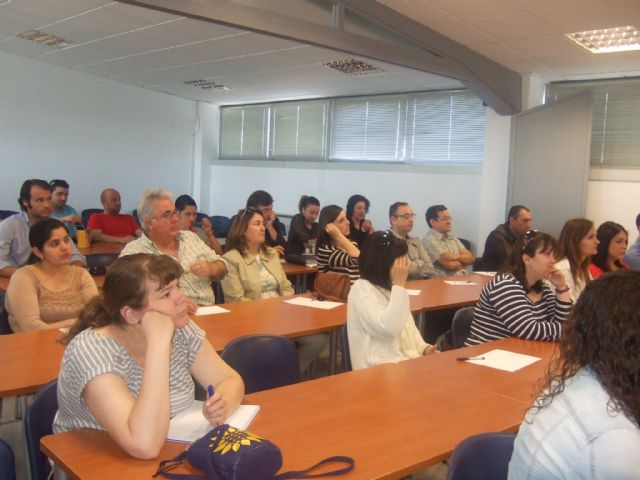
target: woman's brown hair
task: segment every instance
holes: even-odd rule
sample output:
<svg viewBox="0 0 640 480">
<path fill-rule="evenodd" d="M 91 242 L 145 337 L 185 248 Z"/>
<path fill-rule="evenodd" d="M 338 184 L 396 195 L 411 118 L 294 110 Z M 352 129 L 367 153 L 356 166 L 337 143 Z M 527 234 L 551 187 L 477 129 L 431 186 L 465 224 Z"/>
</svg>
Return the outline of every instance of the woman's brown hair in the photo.
<svg viewBox="0 0 640 480">
<path fill-rule="evenodd" d="M 575 218 L 567 221 L 563 227 L 559 239 L 560 248 L 558 260 L 566 257 L 568 259 L 572 275 L 574 282 L 581 280 L 588 284 L 590 278 L 588 267 L 592 258 L 588 256 L 584 259 L 581 258 L 580 245 L 581 241 L 586 237 L 588 233 L 594 226 L 593 222 L 587 219 L 581 218 Z"/>
<path fill-rule="evenodd" d="M 543 282 L 541 279 L 532 285 L 528 285 L 526 278 L 526 266 L 521 256 L 525 254 L 532 258 L 540 251 L 555 253 L 558 249 L 558 242 L 551 235 L 534 230 L 530 230 L 520 239 L 516 243 L 513 249 L 510 261 L 510 265 L 505 271 L 512 274 L 522 285 L 526 292 L 533 291 L 538 293 L 542 292 L 543 286 Z"/>
<path fill-rule="evenodd" d="M 613 411 L 621 412 L 636 423 L 640 422 L 640 294 L 640 271 L 620 270 L 600 277 L 590 282 L 580 296 L 565 325 L 564 336 L 560 345 L 560 354 L 557 360 L 553 363 L 547 376 L 545 385 L 549 389 L 535 402 L 534 412 L 550 404 L 556 395 L 560 394 L 565 388 L 567 381 L 582 368 L 589 368 L 596 376 L 609 397 L 609 408 Z"/>
<path fill-rule="evenodd" d="M 263 220 L 264 218 L 263 214 L 257 208 L 249 207 L 240 211 L 235 216 L 226 240 L 226 251 L 237 250 L 242 256 L 246 253 L 248 248 L 246 240 L 245 234 L 251 221 L 257 213 Z M 266 253 L 267 247 L 266 243 L 263 244 L 260 249 Z"/>
<path fill-rule="evenodd" d="M 147 303 L 147 280 L 158 282 L 161 288 L 175 280 L 180 278 L 183 271 L 179 263 L 169 256 L 140 253 L 119 258 L 108 268 L 101 294 L 93 299 L 81 312 L 79 318 L 62 341 L 66 344 L 82 331 L 88 328 L 97 328 L 112 324 L 119 324 L 123 321 L 120 314 L 120 309 L 125 306 L 138 310 L 144 308 Z"/>
</svg>

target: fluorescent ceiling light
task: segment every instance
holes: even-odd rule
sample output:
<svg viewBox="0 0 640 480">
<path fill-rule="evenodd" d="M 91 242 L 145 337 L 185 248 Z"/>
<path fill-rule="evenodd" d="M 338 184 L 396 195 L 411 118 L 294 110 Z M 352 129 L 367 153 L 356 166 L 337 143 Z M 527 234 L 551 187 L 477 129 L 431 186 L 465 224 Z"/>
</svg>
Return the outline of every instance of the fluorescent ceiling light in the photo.
<svg viewBox="0 0 640 480">
<path fill-rule="evenodd" d="M 30 31 L 23 32 L 18 35 L 18 37 L 35 42 L 42 45 L 49 46 L 57 48 L 64 48 L 75 45 L 75 43 L 61 37 L 36 30 L 28 30 Z"/>
<path fill-rule="evenodd" d="M 640 50 L 640 38 L 638 29 L 633 26 L 626 26 L 612 28 L 572 33 L 566 34 L 568 38 L 582 47 L 594 53 L 606 53 L 636 50 Z"/>
</svg>

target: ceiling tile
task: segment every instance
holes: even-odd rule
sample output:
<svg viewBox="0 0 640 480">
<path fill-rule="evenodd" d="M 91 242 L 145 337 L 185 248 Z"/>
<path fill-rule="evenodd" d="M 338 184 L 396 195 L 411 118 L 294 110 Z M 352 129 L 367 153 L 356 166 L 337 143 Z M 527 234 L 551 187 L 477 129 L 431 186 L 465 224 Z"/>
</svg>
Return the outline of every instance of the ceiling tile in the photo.
<svg viewBox="0 0 640 480">
<path fill-rule="evenodd" d="M 520 0 L 486 0 L 480 1 L 458 0 L 428 0 L 431 4 L 436 6 L 453 16 L 463 20 L 471 20 L 488 18 L 526 12 L 524 6 Z"/>
<path fill-rule="evenodd" d="M 563 0 L 560 2 L 557 0 L 521 0 L 526 10 L 531 13 L 534 13 L 546 10 L 558 8 L 559 4 L 577 9 L 584 8 L 586 4 L 593 3 L 595 0 Z"/>
<path fill-rule="evenodd" d="M 525 39 L 521 40 L 513 40 L 509 42 L 509 46 L 523 56 L 529 58 L 540 59 L 582 55 L 591 55 L 588 51 L 571 41 L 563 35 L 555 35 L 551 36 Z"/>
<path fill-rule="evenodd" d="M 472 49 L 474 49 L 474 45 L 480 42 L 486 42 L 495 41 L 494 37 L 481 31 L 468 23 L 457 21 L 455 22 L 443 23 L 434 28 L 438 32 L 455 41 Z"/>
<path fill-rule="evenodd" d="M 54 47 L 47 46 L 17 37 L 13 38 L 0 42 L 0 50 L 5 52 L 28 57 L 35 57 L 56 48 Z"/>
<path fill-rule="evenodd" d="M 608 5 L 625 16 L 629 24 L 640 27 L 640 2 L 637 0 L 604 0 Z"/>
<path fill-rule="evenodd" d="M 552 10 L 547 10 L 534 14 L 541 20 L 561 33 L 568 33 L 627 25 L 627 20 L 624 15 L 613 9 L 603 2 L 596 2 L 585 5 L 579 9 L 574 6 L 564 6 L 556 8 Z"/>
<path fill-rule="evenodd" d="M 527 59 L 503 43 L 497 42 L 479 42 L 470 47 L 478 53 L 491 59 L 499 63 L 503 63 L 507 61 L 521 61 Z"/>
<path fill-rule="evenodd" d="M 528 13 L 524 13 L 473 21 L 472 25 L 486 34 L 500 41 L 508 41 L 516 39 L 520 39 L 550 36 L 556 33 L 553 29 L 536 17 Z"/>
<path fill-rule="evenodd" d="M 442 9 L 432 4 L 427 0 L 413 0 L 409 1 L 403 0 L 387 0 L 379 2 L 385 4 L 389 7 L 416 21 L 428 26 L 433 29 L 443 24 L 448 24 L 457 19 Z"/>
</svg>

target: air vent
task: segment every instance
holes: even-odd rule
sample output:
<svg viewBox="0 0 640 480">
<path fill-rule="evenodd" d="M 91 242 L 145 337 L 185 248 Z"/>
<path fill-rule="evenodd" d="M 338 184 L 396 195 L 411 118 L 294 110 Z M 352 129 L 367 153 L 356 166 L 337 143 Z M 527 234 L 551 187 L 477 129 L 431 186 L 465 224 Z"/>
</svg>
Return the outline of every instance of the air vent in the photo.
<svg viewBox="0 0 640 480">
<path fill-rule="evenodd" d="M 340 60 L 332 62 L 323 63 L 324 66 L 341 72 L 345 74 L 357 77 L 360 76 L 367 76 L 387 73 L 381 68 L 356 59 L 347 59 L 345 60 Z"/>
<path fill-rule="evenodd" d="M 30 30 L 19 34 L 18 37 L 29 40 L 42 45 L 49 46 L 62 49 L 63 48 L 75 45 L 75 43 L 66 39 L 50 34 L 35 30 Z"/>
<path fill-rule="evenodd" d="M 204 90 L 224 90 L 229 92 L 230 88 L 224 85 L 211 81 L 204 80 L 200 79 L 201 80 L 195 80 L 185 81 L 184 84 L 194 86 L 200 88 Z"/>
</svg>

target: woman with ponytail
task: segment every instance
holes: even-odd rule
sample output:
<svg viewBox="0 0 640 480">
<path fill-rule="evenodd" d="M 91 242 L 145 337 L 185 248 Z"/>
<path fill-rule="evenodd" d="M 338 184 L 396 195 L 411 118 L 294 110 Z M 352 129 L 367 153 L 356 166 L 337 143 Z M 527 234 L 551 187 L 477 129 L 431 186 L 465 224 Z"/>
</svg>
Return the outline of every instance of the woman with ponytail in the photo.
<svg viewBox="0 0 640 480">
<path fill-rule="evenodd" d="M 207 340 L 203 331 L 188 317 L 184 294 L 178 287 L 182 267 L 168 255 L 134 254 L 117 259 L 108 270 L 101 295 L 88 304 L 64 340 L 67 345 L 62 362 L 58 385 L 58 409 L 52 429 L 57 433 L 82 428 L 104 429 L 129 454 L 137 458 L 149 459 L 157 456 L 166 439 L 170 418 L 188 408 L 193 401 L 195 389 L 193 378 L 203 387 L 212 386 L 215 393 L 203 404 L 203 414 L 211 424 L 223 423 L 226 417 L 236 409 L 243 397 L 244 389 L 241 377 L 220 358 Z"/>
</svg>

